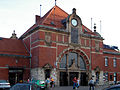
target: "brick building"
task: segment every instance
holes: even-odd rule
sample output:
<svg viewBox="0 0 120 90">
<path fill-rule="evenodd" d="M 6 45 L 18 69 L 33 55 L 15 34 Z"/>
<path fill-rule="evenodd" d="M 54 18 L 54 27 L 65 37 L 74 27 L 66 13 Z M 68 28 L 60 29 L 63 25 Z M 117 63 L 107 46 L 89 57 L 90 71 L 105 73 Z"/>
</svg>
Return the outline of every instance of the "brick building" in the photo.
<svg viewBox="0 0 120 90">
<path fill-rule="evenodd" d="M 91 77 L 99 84 L 107 83 L 105 82 L 111 83 L 119 81 L 120 73 L 119 68 L 120 70 L 120 65 L 119 67 L 120 61 L 120 54 L 116 46 L 109 47 L 111 46 L 107 45 L 103 45 L 103 38 L 96 30 L 96 26 L 94 26 L 94 31 L 92 31 L 83 24 L 81 18 L 77 15 L 75 7 L 74 9 L 73 7 L 72 14 L 69 14 L 56 5 L 42 17 L 36 15 L 36 20 L 34 25 L 29 29 L 18 39 L 7 39 L 11 41 L 12 42 L 7 42 L 11 45 L 14 43 L 16 47 L 10 46 L 11 49 L 9 54 L 7 54 L 8 56 L 4 55 L 1 55 L 5 52 L 2 52 L 2 46 L 0 50 L 1 52 L 0 61 L 3 62 L 3 57 L 7 59 L 4 63 L 4 66 L 0 65 L 0 70 L 5 69 L 6 69 L 4 73 L 0 73 L 0 78 L 6 74 L 4 78 L 10 80 L 10 75 L 12 75 L 7 72 L 10 72 L 12 66 L 13 67 L 18 69 L 13 70 L 15 73 L 21 70 L 21 66 L 24 71 L 24 73 L 22 70 L 22 80 L 25 80 L 29 78 L 35 79 L 44 80 L 47 78 L 52 77 L 55 79 L 56 85 L 64 86 L 65 85 L 72 85 L 72 80 L 74 76 L 78 77 L 80 80 L 81 85 L 87 85 L 88 81 Z M 13 49 L 15 50 L 15 54 L 13 56 L 9 56 L 13 54 Z M 18 43 L 18 42 L 20 42 L 21 48 Z M 30 76 L 28 73 L 30 69 Z M 17 48 L 20 50 L 21 51 L 17 51 Z M 5 44 L 6 46 L 6 43 L 4 43 L 1 45 Z M 13 61 L 15 63 L 12 63 L 12 59 Z M 11 61 L 11 63 L 9 62 L 7 61 Z M 14 78 L 17 76 L 13 76 Z M 13 41 L 15 40 L 16 42 Z"/>
<path fill-rule="evenodd" d="M 0 38 L 0 80 L 9 80 L 9 81 L 11 84 L 12 85 L 20 81 L 21 80 L 27 80 L 30 75 L 30 68 L 29 70 L 30 66 L 29 61 L 30 56 L 29 53 L 26 48 L 25 45 L 22 40 L 19 40 L 16 36 L 15 32 L 13 33 L 11 38 Z"/>
</svg>

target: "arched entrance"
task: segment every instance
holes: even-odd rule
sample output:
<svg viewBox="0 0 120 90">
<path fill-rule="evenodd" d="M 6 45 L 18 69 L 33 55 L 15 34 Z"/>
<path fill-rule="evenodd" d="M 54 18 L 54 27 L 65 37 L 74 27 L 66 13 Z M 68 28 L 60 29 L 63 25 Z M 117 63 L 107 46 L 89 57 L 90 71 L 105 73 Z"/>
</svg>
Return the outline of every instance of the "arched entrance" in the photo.
<svg viewBox="0 0 120 90">
<path fill-rule="evenodd" d="M 87 85 L 88 81 L 88 77 L 89 65 L 89 61 L 87 55 L 84 54 L 84 52 L 77 50 L 69 49 L 71 50 L 65 51 L 66 52 L 60 55 L 62 55 L 59 61 L 59 66 L 58 64 L 59 72 L 59 82 L 60 86 L 73 85 L 73 82 L 72 81 L 74 77 L 77 77 L 80 81 L 80 85 Z"/>
</svg>

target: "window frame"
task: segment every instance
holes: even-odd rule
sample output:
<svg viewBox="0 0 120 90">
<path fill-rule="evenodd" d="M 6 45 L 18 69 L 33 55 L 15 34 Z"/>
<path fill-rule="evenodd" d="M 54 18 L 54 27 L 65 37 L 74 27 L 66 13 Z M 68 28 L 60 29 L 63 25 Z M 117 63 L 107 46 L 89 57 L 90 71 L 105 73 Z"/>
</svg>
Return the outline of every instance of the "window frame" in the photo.
<svg viewBox="0 0 120 90">
<path fill-rule="evenodd" d="M 117 62 L 116 58 L 113 58 L 113 67 L 117 67 Z"/>
<path fill-rule="evenodd" d="M 114 81 L 118 80 L 117 79 L 117 74 L 118 73 L 114 72 Z"/>
<path fill-rule="evenodd" d="M 105 65 L 107 68 L 108 64 L 108 57 L 105 57 Z"/>
<path fill-rule="evenodd" d="M 106 78 L 107 82 L 109 77 L 108 76 L 108 72 L 105 73 Z"/>
<path fill-rule="evenodd" d="M 66 69 L 67 68 L 66 64 L 67 66 L 67 54 L 64 54 L 60 62 L 59 67 L 61 69 Z M 63 66 L 64 64 L 64 68 Z M 62 66 L 62 64 L 63 64 L 63 65 Z"/>
</svg>

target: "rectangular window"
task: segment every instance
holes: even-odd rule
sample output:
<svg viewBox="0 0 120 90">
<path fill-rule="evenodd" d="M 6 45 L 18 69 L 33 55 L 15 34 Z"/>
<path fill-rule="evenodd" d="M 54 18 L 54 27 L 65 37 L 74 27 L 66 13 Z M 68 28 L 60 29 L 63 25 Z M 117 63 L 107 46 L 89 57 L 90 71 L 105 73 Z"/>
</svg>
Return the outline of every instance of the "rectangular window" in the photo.
<svg viewBox="0 0 120 90">
<path fill-rule="evenodd" d="M 105 66 L 108 66 L 108 59 L 109 58 L 105 57 Z"/>
<path fill-rule="evenodd" d="M 108 72 L 106 72 L 106 81 L 108 81 Z"/>
<path fill-rule="evenodd" d="M 103 81 L 108 81 L 108 72 L 104 72 L 106 73 L 103 73 Z"/>
<path fill-rule="evenodd" d="M 103 73 L 103 81 L 106 81 L 106 73 Z"/>
<path fill-rule="evenodd" d="M 78 44 L 78 29 L 74 28 L 71 28 L 71 43 Z"/>
<path fill-rule="evenodd" d="M 113 67 L 116 67 L 117 66 L 116 59 L 115 57 L 113 60 Z"/>
<path fill-rule="evenodd" d="M 115 71 L 114 76 L 114 81 L 116 84 L 117 80 L 117 73 Z"/>
</svg>

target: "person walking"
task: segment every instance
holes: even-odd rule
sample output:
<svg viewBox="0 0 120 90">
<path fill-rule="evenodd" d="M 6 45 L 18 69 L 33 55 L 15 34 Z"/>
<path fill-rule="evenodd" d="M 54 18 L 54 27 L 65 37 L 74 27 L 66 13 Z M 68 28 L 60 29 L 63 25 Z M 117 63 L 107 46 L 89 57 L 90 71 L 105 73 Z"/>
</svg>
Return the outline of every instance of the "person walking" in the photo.
<svg viewBox="0 0 120 90">
<path fill-rule="evenodd" d="M 93 81 L 92 77 L 88 83 L 90 87 L 89 86 L 89 90 L 94 90 L 94 79 Z"/>
<path fill-rule="evenodd" d="M 77 89 L 77 78 L 75 76 L 73 80 L 72 79 L 73 83 L 73 89 Z"/>
<path fill-rule="evenodd" d="M 77 82 L 77 87 L 78 89 L 80 85 L 80 81 L 78 77 Z"/>
</svg>

